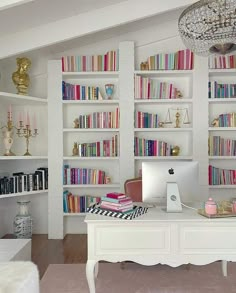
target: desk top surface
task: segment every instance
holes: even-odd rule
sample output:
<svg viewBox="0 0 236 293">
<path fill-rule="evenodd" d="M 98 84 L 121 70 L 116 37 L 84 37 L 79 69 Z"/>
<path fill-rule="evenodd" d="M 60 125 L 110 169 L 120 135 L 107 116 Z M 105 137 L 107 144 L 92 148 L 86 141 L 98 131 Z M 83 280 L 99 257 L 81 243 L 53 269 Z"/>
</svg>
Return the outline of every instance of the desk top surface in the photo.
<svg viewBox="0 0 236 293">
<path fill-rule="evenodd" d="M 86 223 L 95 222 L 114 222 L 112 223 L 119 222 L 130 222 L 128 223 L 135 222 L 171 222 L 187 222 L 185 221 L 194 222 L 225 222 L 236 223 L 236 217 L 224 218 L 207 218 L 203 216 L 198 214 L 197 210 L 190 209 L 184 207 L 182 213 L 168 213 L 163 209 L 165 208 L 157 207 L 152 207 L 150 208 L 149 208 L 147 213 L 140 216 L 131 220 L 127 220 L 116 218 L 110 216 L 106 216 L 89 213 L 86 215 L 85 220 Z"/>
</svg>

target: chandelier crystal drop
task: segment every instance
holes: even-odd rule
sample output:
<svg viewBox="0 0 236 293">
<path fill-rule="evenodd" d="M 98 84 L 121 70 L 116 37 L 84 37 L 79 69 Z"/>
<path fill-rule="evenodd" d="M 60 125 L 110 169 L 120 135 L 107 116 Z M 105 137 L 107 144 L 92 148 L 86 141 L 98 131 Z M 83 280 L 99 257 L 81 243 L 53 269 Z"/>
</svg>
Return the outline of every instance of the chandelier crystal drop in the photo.
<svg viewBox="0 0 236 293">
<path fill-rule="evenodd" d="M 193 4 L 183 11 L 179 18 L 178 25 L 180 35 L 185 46 L 198 55 L 203 56 L 207 56 L 211 54 L 227 54 L 236 50 L 236 0 L 202 0 Z"/>
</svg>

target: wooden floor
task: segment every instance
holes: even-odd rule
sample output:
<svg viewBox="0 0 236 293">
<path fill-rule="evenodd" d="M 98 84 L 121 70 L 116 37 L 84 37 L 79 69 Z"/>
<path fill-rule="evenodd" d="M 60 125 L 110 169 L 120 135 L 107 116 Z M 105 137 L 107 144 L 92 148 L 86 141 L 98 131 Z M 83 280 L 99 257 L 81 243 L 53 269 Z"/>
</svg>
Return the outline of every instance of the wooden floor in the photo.
<svg viewBox="0 0 236 293">
<path fill-rule="evenodd" d="M 48 235 L 44 235 L 40 234 L 41 235 L 33 235 L 32 240 L 32 260 L 38 267 L 41 279 L 49 264 L 61 264 L 82 263 L 86 263 L 87 259 L 87 234 L 72 234 L 66 235 L 63 240 L 48 240 Z"/>
</svg>

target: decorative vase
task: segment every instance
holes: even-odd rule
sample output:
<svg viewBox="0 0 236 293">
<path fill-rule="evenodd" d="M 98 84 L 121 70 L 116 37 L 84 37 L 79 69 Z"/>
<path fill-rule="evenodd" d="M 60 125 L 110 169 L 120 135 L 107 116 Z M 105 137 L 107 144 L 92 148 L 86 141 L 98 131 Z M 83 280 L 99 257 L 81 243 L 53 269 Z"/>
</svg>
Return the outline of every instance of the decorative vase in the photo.
<svg viewBox="0 0 236 293">
<path fill-rule="evenodd" d="M 5 130 L 3 133 L 3 141 L 5 149 L 4 157 L 5 156 L 12 156 L 16 155 L 11 151 L 11 149 L 13 142 L 13 131 L 11 130 Z"/>
<path fill-rule="evenodd" d="M 106 84 L 105 87 L 106 94 L 108 99 L 112 99 L 112 98 L 114 91 L 114 84 Z"/>
<path fill-rule="evenodd" d="M 14 234 L 16 237 L 17 238 L 23 238 L 27 239 L 32 238 L 32 218 L 30 214 L 29 213 L 29 205 L 30 201 L 28 200 L 22 200 L 17 202 L 19 206 L 18 213 L 15 217 L 14 220 Z"/>
</svg>

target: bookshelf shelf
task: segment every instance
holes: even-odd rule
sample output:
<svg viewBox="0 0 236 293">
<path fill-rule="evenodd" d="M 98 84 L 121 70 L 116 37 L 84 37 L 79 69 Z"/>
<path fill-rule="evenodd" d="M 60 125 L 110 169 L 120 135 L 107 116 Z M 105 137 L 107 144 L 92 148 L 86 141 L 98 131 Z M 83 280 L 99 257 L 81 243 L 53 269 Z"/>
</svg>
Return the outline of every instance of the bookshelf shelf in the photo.
<svg viewBox="0 0 236 293">
<path fill-rule="evenodd" d="M 193 160 L 193 157 L 191 156 L 135 156 L 134 159 L 137 160 Z"/>
<path fill-rule="evenodd" d="M 209 75 L 212 76 L 220 76 L 224 75 L 225 76 L 235 76 L 235 69 L 209 69 Z"/>
<path fill-rule="evenodd" d="M 208 130 L 211 131 L 236 131 L 236 127 L 209 127 Z"/>
<path fill-rule="evenodd" d="M 187 103 L 191 104 L 193 103 L 192 99 L 188 98 L 183 98 L 185 99 L 135 99 L 134 102 L 136 104 L 187 104 Z"/>
<path fill-rule="evenodd" d="M 194 130 L 191 128 L 186 128 L 188 127 L 184 128 L 183 127 L 181 128 L 175 128 L 167 127 L 165 128 L 135 128 L 134 131 L 137 132 L 191 132 Z"/>
<path fill-rule="evenodd" d="M 63 213 L 63 216 L 66 217 L 85 217 L 87 213 Z"/>
<path fill-rule="evenodd" d="M 92 78 L 118 78 L 119 76 L 119 71 L 96 71 L 98 72 L 92 71 L 94 72 L 62 72 L 62 76 L 65 78 L 85 78 L 83 77 Z"/>
<path fill-rule="evenodd" d="M 135 70 L 134 73 L 135 74 L 149 76 L 149 77 L 156 76 L 176 76 L 180 75 L 191 76 L 193 74 L 193 70 L 149 70 Z"/>
<path fill-rule="evenodd" d="M 65 104 L 71 104 L 88 105 L 100 105 L 100 104 L 102 105 L 107 104 L 105 105 L 119 104 L 119 100 L 107 100 L 103 99 L 105 100 L 63 100 L 62 103 Z"/>
<path fill-rule="evenodd" d="M 0 160 L 47 160 L 48 158 L 48 156 L 0 156 Z"/>
<path fill-rule="evenodd" d="M 236 97 L 234 98 L 222 98 L 208 99 L 208 102 L 211 104 L 219 104 L 232 103 L 236 103 Z"/>
<path fill-rule="evenodd" d="M 10 103 L 13 105 L 25 105 L 26 102 L 28 104 L 26 105 L 40 104 L 44 104 L 46 105 L 48 101 L 47 100 L 47 99 L 30 96 L 27 96 L 21 95 L 5 92 L 0 92 L 1 99 L 1 103 L 5 103 L 9 104 Z"/>
<path fill-rule="evenodd" d="M 209 156 L 209 160 L 235 160 L 236 158 L 236 156 Z"/>
<path fill-rule="evenodd" d="M 78 128 L 65 128 L 64 127 L 63 132 L 83 132 L 81 133 L 86 132 L 119 132 L 119 129 L 117 128 L 89 128 L 91 129 L 87 128 L 86 129 Z"/>
<path fill-rule="evenodd" d="M 209 185 L 209 189 L 235 189 L 236 187 L 236 185 Z"/>
<path fill-rule="evenodd" d="M 120 184 L 119 183 L 116 183 L 112 184 L 79 184 L 67 185 L 63 185 L 63 188 L 96 188 L 100 189 L 107 188 L 119 188 L 120 186 Z"/>
<path fill-rule="evenodd" d="M 73 160 L 77 161 L 76 160 L 80 161 L 93 160 L 119 160 L 119 157 L 94 157 L 96 156 L 92 157 L 87 157 L 71 156 L 66 156 L 62 158 L 64 159 L 62 160 Z"/>
<path fill-rule="evenodd" d="M 49 191 L 47 190 L 38 190 L 36 191 L 26 192 L 16 193 L 6 194 L 0 195 L 0 199 L 7 198 L 18 197 L 27 196 L 25 195 L 30 195 L 30 196 L 46 193 Z"/>
</svg>

